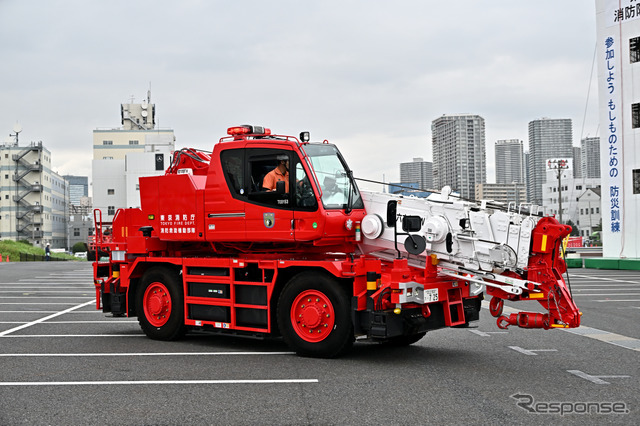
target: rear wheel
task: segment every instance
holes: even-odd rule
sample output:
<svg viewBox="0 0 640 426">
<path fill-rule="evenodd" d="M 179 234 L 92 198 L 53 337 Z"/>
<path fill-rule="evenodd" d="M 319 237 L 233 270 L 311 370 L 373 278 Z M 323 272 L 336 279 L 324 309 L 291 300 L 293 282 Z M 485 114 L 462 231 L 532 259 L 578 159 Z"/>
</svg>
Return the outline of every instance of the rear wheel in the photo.
<svg viewBox="0 0 640 426">
<path fill-rule="evenodd" d="M 148 337 L 158 340 L 175 340 L 180 338 L 185 334 L 184 317 L 184 299 L 180 279 L 176 272 L 168 268 L 162 267 L 155 267 L 144 273 L 136 294 L 136 309 L 140 326 Z"/>
<path fill-rule="evenodd" d="M 277 315 L 279 327 L 286 343 L 300 355 L 326 358 L 335 357 L 348 349 L 353 342 L 353 327 L 349 313 L 350 306 L 348 297 L 337 281 L 331 277 L 315 272 L 304 272 L 295 276 L 284 288 L 278 301 Z"/>
</svg>

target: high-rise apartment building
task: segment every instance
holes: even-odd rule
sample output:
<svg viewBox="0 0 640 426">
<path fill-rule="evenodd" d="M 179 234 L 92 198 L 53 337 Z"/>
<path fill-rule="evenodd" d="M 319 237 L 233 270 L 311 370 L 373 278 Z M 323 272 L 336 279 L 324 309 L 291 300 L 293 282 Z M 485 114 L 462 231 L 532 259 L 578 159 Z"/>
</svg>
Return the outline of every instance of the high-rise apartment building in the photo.
<svg viewBox="0 0 640 426">
<path fill-rule="evenodd" d="M 510 139 L 508 140 L 497 140 L 495 146 L 495 172 L 497 184 L 510 184 L 517 183 L 524 184 L 525 180 L 524 155 L 523 152 L 523 141 L 516 139 Z"/>
<path fill-rule="evenodd" d="M 581 140 L 581 159 L 580 163 L 583 177 L 590 178 L 601 178 L 600 155 L 600 137 L 586 137 Z"/>
<path fill-rule="evenodd" d="M 477 115 L 467 114 L 443 115 L 432 122 L 433 167 L 434 185 L 439 189 L 446 185 L 450 186 L 454 192 L 458 192 L 463 198 L 471 199 L 475 198 L 475 185 L 486 181 L 485 123 L 483 118 Z"/>
<path fill-rule="evenodd" d="M 422 190 L 433 189 L 433 170 L 432 163 L 425 161 L 421 158 L 413 158 L 412 162 L 400 163 L 400 176 L 401 184 L 408 184 L 413 183 L 417 184 L 417 188 Z"/>
<path fill-rule="evenodd" d="M 97 129 L 93 131 L 93 159 L 92 164 L 93 180 L 93 205 L 102 211 L 102 221 L 111 222 L 116 211 L 120 208 L 140 206 L 138 178 L 142 176 L 161 175 L 168 166 L 175 147 L 175 138 L 173 130 L 155 128 L 155 104 L 151 104 L 151 95 L 148 91 L 147 98 L 140 103 L 121 104 L 121 128 L 109 129 Z"/>
<path fill-rule="evenodd" d="M 582 172 L 581 161 L 582 163 L 581 147 L 572 146 L 573 155 L 572 157 L 574 166 L 573 171 L 573 177 L 577 179 L 583 177 Z"/>
<path fill-rule="evenodd" d="M 547 160 L 554 158 L 573 159 L 572 138 L 572 123 L 570 119 L 557 119 L 543 118 L 530 122 L 528 127 L 529 143 L 529 168 L 527 178 L 527 195 L 528 201 L 536 205 L 543 206 L 543 186 L 546 180 L 546 176 Z"/>
</svg>

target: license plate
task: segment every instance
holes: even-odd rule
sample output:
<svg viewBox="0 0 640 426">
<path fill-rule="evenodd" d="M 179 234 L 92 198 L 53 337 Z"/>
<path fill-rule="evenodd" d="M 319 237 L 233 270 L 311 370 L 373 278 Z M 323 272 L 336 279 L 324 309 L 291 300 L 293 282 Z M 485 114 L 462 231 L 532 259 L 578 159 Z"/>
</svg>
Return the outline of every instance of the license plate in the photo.
<svg viewBox="0 0 640 426">
<path fill-rule="evenodd" d="M 439 300 L 438 295 L 438 290 L 437 288 L 435 289 L 426 289 L 425 288 L 423 297 L 424 303 L 426 303 L 435 302 Z"/>
</svg>

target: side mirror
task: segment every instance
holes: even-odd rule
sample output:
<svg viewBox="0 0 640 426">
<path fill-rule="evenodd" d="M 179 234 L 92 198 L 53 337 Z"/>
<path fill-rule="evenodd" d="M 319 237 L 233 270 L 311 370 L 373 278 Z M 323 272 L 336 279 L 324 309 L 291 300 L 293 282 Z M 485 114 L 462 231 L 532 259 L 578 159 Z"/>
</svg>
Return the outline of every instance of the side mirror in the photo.
<svg viewBox="0 0 640 426">
<path fill-rule="evenodd" d="M 391 228 L 395 228 L 396 226 L 397 201 L 393 200 L 388 202 L 387 207 L 387 213 L 386 218 L 387 226 Z"/>
<path fill-rule="evenodd" d="M 286 193 L 286 183 L 283 181 L 278 181 L 276 184 L 276 193 L 278 194 L 282 194 Z"/>
</svg>

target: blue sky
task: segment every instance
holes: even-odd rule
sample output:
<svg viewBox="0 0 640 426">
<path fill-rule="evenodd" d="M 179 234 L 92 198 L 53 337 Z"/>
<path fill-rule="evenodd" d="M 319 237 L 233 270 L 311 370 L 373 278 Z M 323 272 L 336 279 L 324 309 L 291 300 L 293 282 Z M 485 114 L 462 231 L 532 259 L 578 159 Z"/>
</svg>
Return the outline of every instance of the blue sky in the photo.
<svg viewBox="0 0 640 426">
<path fill-rule="evenodd" d="M 90 175 L 93 129 L 120 127 L 120 104 L 133 99 L 141 101 L 150 87 L 160 127 L 175 130 L 177 148 L 187 146 L 209 150 L 229 126 L 246 123 L 265 125 L 277 133 L 297 135 L 301 130 L 310 130 L 313 140 L 328 140 L 338 145 L 358 178 L 398 180 L 400 163 L 419 157 L 431 160 L 431 121 L 443 114 L 472 113 L 485 117 L 489 181 L 494 181 L 494 142 L 498 139 L 526 139 L 528 122 L 542 117 L 572 118 L 574 146 L 583 137 L 598 134 L 596 74 L 591 77 L 595 40 L 595 2 L 582 0 L 500 1 L 434 1 L 428 0 L 362 1 L 140 1 L 0 0 L 0 132 L 2 144 L 18 120 L 22 127 L 21 144 L 41 140 L 52 152 L 54 169 L 63 174 Z"/>
</svg>

